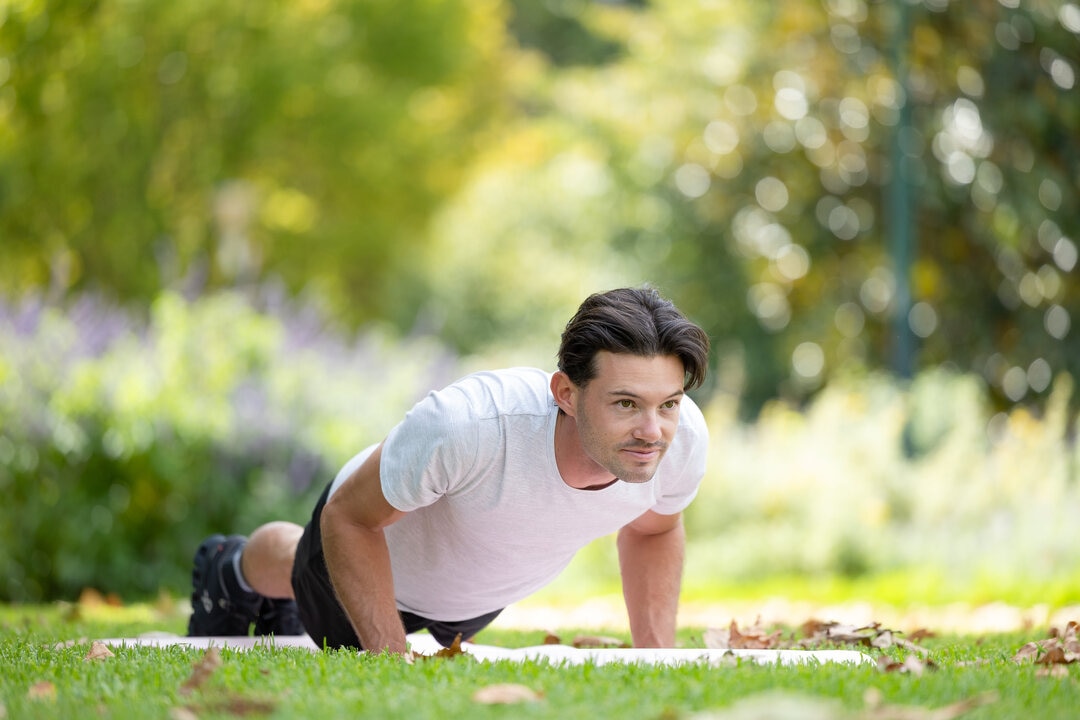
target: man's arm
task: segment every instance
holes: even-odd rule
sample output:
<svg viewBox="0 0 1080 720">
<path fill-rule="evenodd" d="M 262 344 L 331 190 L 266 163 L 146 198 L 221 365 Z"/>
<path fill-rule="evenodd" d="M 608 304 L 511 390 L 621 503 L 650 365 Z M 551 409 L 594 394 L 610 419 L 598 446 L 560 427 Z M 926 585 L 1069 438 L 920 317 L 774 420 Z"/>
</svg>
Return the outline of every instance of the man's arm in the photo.
<svg viewBox="0 0 1080 720">
<path fill-rule="evenodd" d="M 674 647 L 678 604 L 684 557 L 685 534 L 680 514 L 664 515 L 649 511 L 619 530 L 617 543 L 624 597 L 629 617 L 634 647 Z"/>
<path fill-rule="evenodd" d="M 380 478 L 381 445 L 367 459 L 341 486 L 327 502 L 321 517 L 322 542 L 327 568 L 337 596 L 350 619 L 364 650 L 377 652 L 384 649 L 398 653 L 406 652 L 406 637 L 396 606 L 390 560 L 383 529 L 405 514 L 391 506 L 382 492 Z"/>
</svg>

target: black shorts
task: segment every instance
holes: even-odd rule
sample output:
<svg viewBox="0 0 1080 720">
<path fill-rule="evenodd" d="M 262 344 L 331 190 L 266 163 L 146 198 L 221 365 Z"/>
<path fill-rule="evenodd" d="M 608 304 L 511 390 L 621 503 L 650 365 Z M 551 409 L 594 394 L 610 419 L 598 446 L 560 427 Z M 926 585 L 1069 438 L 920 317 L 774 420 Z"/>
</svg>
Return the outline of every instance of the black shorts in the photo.
<svg viewBox="0 0 1080 720">
<path fill-rule="evenodd" d="M 329 494 L 329 484 L 320 497 L 298 544 L 291 576 L 291 580 L 302 624 L 318 646 L 328 649 L 347 648 L 363 649 L 344 610 L 338 601 L 328 574 L 322 546 L 320 524 L 321 515 Z M 460 621 L 447 622 L 430 619 L 405 611 L 399 611 L 405 632 L 411 633 L 426 629 L 444 647 L 451 645 L 459 632 L 464 640 L 468 640 L 494 620 L 502 610 L 498 610 L 476 618 Z"/>
</svg>

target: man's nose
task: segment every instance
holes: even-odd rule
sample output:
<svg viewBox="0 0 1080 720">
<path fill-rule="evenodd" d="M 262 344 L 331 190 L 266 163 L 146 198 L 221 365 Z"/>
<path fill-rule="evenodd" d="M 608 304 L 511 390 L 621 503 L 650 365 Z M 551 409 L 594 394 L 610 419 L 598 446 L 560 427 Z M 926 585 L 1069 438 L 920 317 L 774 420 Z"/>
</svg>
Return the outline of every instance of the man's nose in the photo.
<svg viewBox="0 0 1080 720">
<path fill-rule="evenodd" d="M 647 411 L 641 414 L 639 421 L 634 433 L 635 440 L 636 439 L 651 443 L 659 441 L 663 435 L 662 424 L 657 412 Z"/>
</svg>

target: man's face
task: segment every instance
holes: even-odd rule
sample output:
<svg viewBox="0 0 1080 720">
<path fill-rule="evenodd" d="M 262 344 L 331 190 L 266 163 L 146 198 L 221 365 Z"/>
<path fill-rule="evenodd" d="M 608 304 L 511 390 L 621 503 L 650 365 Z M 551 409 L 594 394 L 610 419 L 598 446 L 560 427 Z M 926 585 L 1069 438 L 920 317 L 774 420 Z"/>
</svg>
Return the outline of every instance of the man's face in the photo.
<svg viewBox="0 0 1080 720">
<path fill-rule="evenodd" d="M 652 478 L 675 433 L 678 424 L 685 374 L 682 363 L 677 357 L 668 355 L 648 357 L 602 351 L 595 356 L 597 375 L 582 388 L 576 388 L 575 418 L 580 439 L 585 452 L 591 459 L 623 481 L 634 483 L 647 482 Z"/>
</svg>

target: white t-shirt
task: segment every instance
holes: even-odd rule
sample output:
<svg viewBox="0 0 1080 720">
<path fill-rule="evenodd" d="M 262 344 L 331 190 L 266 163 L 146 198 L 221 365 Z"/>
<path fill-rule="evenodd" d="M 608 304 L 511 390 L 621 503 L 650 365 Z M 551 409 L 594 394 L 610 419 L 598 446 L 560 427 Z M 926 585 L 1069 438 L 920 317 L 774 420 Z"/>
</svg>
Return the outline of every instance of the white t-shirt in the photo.
<svg viewBox="0 0 1080 720">
<path fill-rule="evenodd" d="M 539 369 L 517 368 L 470 375 L 420 401 L 386 437 L 381 456 L 381 486 L 390 504 L 408 514 L 385 529 L 390 553 L 398 608 L 432 619 L 455 622 L 493 612 L 527 596 L 553 580 L 581 547 L 626 525 L 648 510 L 667 515 L 682 511 L 694 498 L 704 473 L 708 438 L 702 413 L 689 398 L 682 399 L 678 429 L 652 480 L 645 483 L 616 482 L 600 490 L 579 490 L 566 485 L 557 468 L 554 451 L 554 434 L 558 410 L 550 391 L 550 374 Z M 338 474 L 331 488 L 331 495 L 375 448 L 371 446 L 349 461 Z"/>
</svg>

